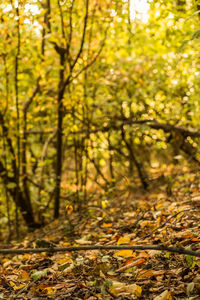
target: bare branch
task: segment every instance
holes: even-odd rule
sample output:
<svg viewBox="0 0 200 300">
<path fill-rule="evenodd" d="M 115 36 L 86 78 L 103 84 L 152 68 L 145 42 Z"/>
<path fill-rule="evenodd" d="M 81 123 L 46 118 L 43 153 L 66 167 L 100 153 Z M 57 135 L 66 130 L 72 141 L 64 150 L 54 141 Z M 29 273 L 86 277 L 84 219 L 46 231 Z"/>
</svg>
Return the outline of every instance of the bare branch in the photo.
<svg viewBox="0 0 200 300">
<path fill-rule="evenodd" d="M 26 102 L 25 101 L 23 106 L 22 109 L 23 113 L 25 114 L 27 111 L 30 105 L 34 99 L 36 95 L 39 91 L 40 87 L 39 84 L 40 78 L 40 76 L 37 80 L 36 86 L 34 90 L 33 91 L 32 95 Z"/>
<path fill-rule="evenodd" d="M 64 24 L 63 13 L 62 8 L 60 2 L 60 0 L 57 0 L 58 5 L 60 13 L 61 23 L 61 24 L 62 37 L 65 39 Z"/>
<path fill-rule="evenodd" d="M 71 69 L 72 71 L 75 66 L 82 52 L 85 40 L 86 31 L 88 18 L 89 1 L 90 0 L 86 0 L 86 11 L 84 19 L 84 24 L 82 36 L 80 48 L 74 61 L 71 67 Z"/>
<path fill-rule="evenodd" d="M 108 245 L 110 246 L 102 245 L 90 245 L 92 246 L 62 247 L 37 248 L 19 249 L 0 249 L 0 254 L 15 254 L 30 253 L 34 253 L 49 252 L 47 253 L 63 252 L 70 251 L 68 252 L 77 251 L 99 250 L 132 250 L 136 251 L 141 250 L 150 250 L 165 251 L 169 252 L 176 253 L 193 256 L 196 257 L 200 257 L 200 252 L 198 252 L 191 250 L 186 249 L 182 247 L 170 247 L 163 245 L 142 245 L 128 246 L 124 246 Z"/>
<path fill-rule="evenodd" d="M 68 40 L 66 49 L 67 59 L 70 66 L 70 70 L 71 68 L 71 64 L 70 49 L 72 37 L 73 30 L 72 23 L 72 19 L 73 5 L 74 7 L 75 0 L 72 0 L 72 3 L 70 9 L 69 24 L 70 31 L 69 32 L 69 38 Z"/>
</svg>

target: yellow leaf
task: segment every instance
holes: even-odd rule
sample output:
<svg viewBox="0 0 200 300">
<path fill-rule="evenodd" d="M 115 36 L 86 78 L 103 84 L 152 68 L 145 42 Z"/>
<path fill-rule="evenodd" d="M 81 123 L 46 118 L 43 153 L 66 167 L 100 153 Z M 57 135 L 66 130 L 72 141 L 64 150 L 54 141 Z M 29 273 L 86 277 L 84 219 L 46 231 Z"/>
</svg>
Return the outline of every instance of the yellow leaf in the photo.
<svg viewBox="0 0 200 300">
<path fill-rule="evenodd" d="M 117 295 L 123 292 L 126 286 L 125 283 L 117 282 L 113 282 L 113 284 L 110 288 L 110 290 L 109 288 L 110 292 L 114 294 L 115 295 Z"/>
<path fill-rule="evenodd" d="M 23 255 L 22 260 L 26 260 L 30 259 L 30 256 L 32 256 L 28 253 L 27 253 Z"/>
<path fill-rule="evenodd" d="M 26 285 L 24 284 L 20 284 L 18 287 L 17 285 L 15 289 L 17 290 L 21 289 Z"/>
<path fill-rule="evenodd" d="M 130 242 L 130 238 L 128 237 L 120 237 L 117 242 L 117 245 L 126 244 L 128 244 Z"/>
<path fill-rule="evenodd" d="M 134 251 L 131 250 L 122 250 L 117 252 L 112 256 L 115 257 L 119 257 L 117 256 L 126 257 L 135 257 L 136 254 L 132 252 Z"/>
<path fill-rule="evenodd" d="M 122 295 L 126 293 L 133 295 L 135 297 L 140 297 L 142 292 L 142 288 L 139 286 L 135 284 L 127 285 L 125 283 L 117 282 L 113 282 L 113 285 L 109 288 L 110 292 L 117 296 Z"/>
<path fill-rule="evenodd" d="M 163 205 L 164 204 L 160 203 L 156 205 L 156 208 L 157 210 L 163 206 Z"/>
<path fill-rule="evenodd" d="M 173 300 L 171 294 L 171 293 L 166 290 L 167 291 L 165 291 L 158 296 L 153 299 L 154 300 Z"/>
<path fill-rule="evenodd" d="M 45 289 L 47 292 L 47 294 L 53 294 L 54 293 L 54 289 L 51 287 L 46 287 Z"/>
<path fill-rule="evenodd" d="M 108 201 L 106 200 L 102 200 L 101 203 L 103 209 L 105 209 L 107 207 L 108 203 Z"/>
<path fill-rule="evenodd" d="M 66 256 L 65 258 L 60 258 L 62 259 L 58 260 L 58 264 L 63 265 L 61 264 L 68 263 L 73 263 L 73 261 L 70 257 Z"/>
<path fill-rule="evenodd" d="M 9 283 L 15 291 L 16 290 L 23 288 L 25 285 L 26 284 L 22 284 L 18 286 L 12 281 L 9 281 Z"/>
<path fill-rule="evenodd" d="M 16 286 L 14 282 L 13 281 L 9 281 L 9 284 L 15 289 Z"/>
<path fill-rule="evenodd" d="M 142 288 L 139 286 L 135 284 L 130 284 L 132 285 L 127 286 L 127 292 L 137 297 L 140 297 L 142 293 Z"/>
</svg>

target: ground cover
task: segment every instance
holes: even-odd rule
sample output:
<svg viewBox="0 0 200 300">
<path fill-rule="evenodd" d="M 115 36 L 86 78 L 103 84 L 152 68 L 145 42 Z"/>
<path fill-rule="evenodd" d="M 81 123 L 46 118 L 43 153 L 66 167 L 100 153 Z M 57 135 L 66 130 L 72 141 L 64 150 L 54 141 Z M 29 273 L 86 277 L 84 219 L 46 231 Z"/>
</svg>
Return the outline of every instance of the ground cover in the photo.
<svg viewBox="0 0 200 300">
<path fill-rule="evenodd" d="M 0 278 L 0 299 L 133 299 L 152 299 L 156 300 L 187 299 L 200 299 L 200 259 L 197 257 L 164 251 L 146 250 L 134 251 L 127 249 L 123 250 L 94 250 L 51 253 L 50 252 L 1 255 Z M 200 209 L 199 176 L 197 172 L 186 170 L 177 171 L 169 194 L 167 180 L 162 180 L 163 176 L 156 179 L 154 187 L 147 192 L 141 190 L 133 191 L 129 189 L 115 191 L 108 197 L 97 194 L 92 197 L 92 201 L 87 209 L 83 210 L 81 214 L 74 212 L 70 206 L 66 207 L 66 215 L 41 229 L 29 234 L 21 241 L 11 243 L 10 248 L 15 249 L 22 248 L 61 247 L 89 245 L 160 245 L 178 247 L 198 251 L 200 244 Z M 8 246 L 3 245 L 2 248 L 7 248 Z"/>
</svg>

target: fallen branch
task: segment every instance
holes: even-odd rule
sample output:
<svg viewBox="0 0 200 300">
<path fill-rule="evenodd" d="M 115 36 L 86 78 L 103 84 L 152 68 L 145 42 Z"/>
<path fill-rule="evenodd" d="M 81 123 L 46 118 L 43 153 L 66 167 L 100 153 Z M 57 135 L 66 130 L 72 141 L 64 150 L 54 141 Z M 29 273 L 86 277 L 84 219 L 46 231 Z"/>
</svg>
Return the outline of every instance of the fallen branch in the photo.
<svg viewBox="0 0 200 300">
<path fill-rule="evenodd" d="M 189 255 L 197 257 L 200 257 L 200 252 L 197 252 L 192 250 L 188 250 L 184 248 L 180 247 L 170 247 L 162 245 L 141 245 L 129 246 L 123 245 L 125 246 L 108 245 L 110 246 L 102 245 L 93 245 L 89 246 L 78 246 L 66 247 L 58 248 L 60 247 L 39 248 L 17 249 L 0 249 L 0 254 L 15 254 L 32 253 L 51 252 L 49 253 L 58 252 L 63 252 L 67 251 L 69 252 L 74 251 L 101 250 L 152 250 L 165 251 L 182 254 Z"/>
</svg>

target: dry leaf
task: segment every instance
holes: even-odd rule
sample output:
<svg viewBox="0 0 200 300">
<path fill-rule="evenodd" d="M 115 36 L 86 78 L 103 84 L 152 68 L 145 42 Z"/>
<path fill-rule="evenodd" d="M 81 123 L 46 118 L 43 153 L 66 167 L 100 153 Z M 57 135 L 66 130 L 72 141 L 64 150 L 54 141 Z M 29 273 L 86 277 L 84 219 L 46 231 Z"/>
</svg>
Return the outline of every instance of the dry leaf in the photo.
<svg viewBox="0 0 200 300">
<path fill-rule="evenodd" d="M 83 239 L 79 239 L 75 240 L 76 243 L 82 245 L 88 245 L 89 243 L 89 246 L 92 242 L 84 239 L 83 237 Z"/>
<path fill-rule="evenodd" d="M 142 288 L 139 286 L 135 284 L 127 285 L 125 283 L 117 282 L 113 282 L 113 286 L 110 287 L 110 292 L 117 296 L 119 296 L 125 294 L 130 294 L 136 297 L 140 297 L 142 292 Z"/>
<path fill-rule="evenodd" d="M 113 224 L 111 223 L 103 223 L 102 226 L 106 228 L 109 228 L 113 226 Z"/>
<path fill-rule="evenodd" d="M 170 292 L 167 290 L 165 291 L 158 296 L 153 299 L 154 300 L 173 300 L 173 299 Z"/>
<path fill-rule="evenodd" d="M 130 238 L 128 237 L 120 237 L 117 242 L 117 245 L 126 244 L 128 244 L 130 242 Z"/>
<path fill-rule="evenodd" d="M 126 265 L 122 267 L 115 271 L 118 272 L 123 272 L 130 268 L 134 268 L 132 267 L 137 266 L 145 263 L 146 260 L 144 258 L 140 258 L 142 259 L 139 259 Z"/>
<path fill-rule="evenodd" d="M 137 277 L 140 278 L 150 277 L 154 276 L 156 277 L 162 275 L 166 274 L 165 273 L 165 271 L 163 270 L 157 270 L 159 271 L 153 270 L 140 270 L 144 272 L 139 273 Z"/>
<path fill-rule="evenodd" d="M 117 252 L 112 256 L 115 257 L 119 257 L 117 256 L 126 257 L 135 257 L 136 254 L 132 252 L 134 251 L 131 250 L 122 250 Z"/>
<path fill-rule="evenodd" d="M 187 284 L 187 289 L 186 287 L 187 295 L 187 296 L 191 296 L 189 295 L 193 292 L 194 288 L 194 282 L 191 282 Z"/>
<path fill-rule="evenodd" d="M 30 277 L 28 273 L 24 270 L 20 275 L 19 278 L 21 281 L 29 281 L 30 279 Z"/>
</svg>

